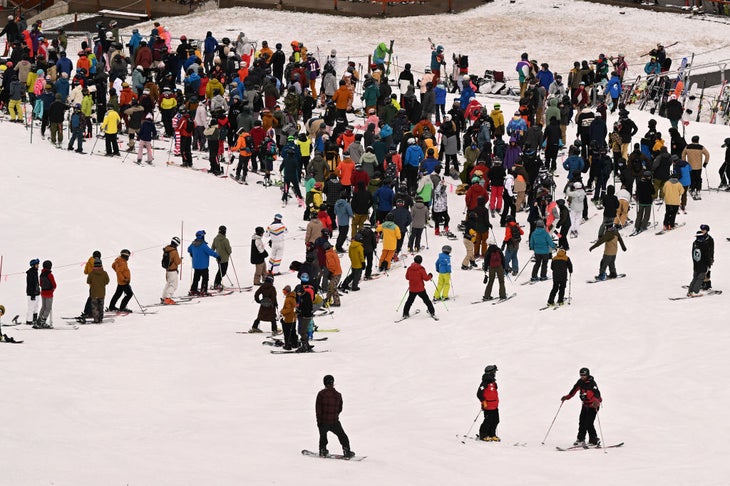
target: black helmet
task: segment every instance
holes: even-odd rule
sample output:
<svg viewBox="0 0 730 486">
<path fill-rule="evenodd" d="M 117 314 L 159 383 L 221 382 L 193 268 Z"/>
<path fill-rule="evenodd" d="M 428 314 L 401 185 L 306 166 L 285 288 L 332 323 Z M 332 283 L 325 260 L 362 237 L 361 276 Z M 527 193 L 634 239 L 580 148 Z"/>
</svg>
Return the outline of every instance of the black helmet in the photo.
<svg viewBox="0 0 730 486">
<path fill-rule="evenodd" d="M 489 374 L 493 374 L 494 372 L 498 371 L 498 369 L 496 365 L 488 365 L 487 367 L 486 365 L 484 372 Z"/>
<path fill-rule="evenodd" d="M 586 367 L 584 367 L 580 369 L 579 374 L 582 376 L 589 376 L 590 374 L 590 370 Z"/>
<path fill-rule="evenodd" d="M 220 233 L 225 235 L 227 230 L 226 226 L 222 225 L 219 228 L 219 233 Z"/>
</svg>

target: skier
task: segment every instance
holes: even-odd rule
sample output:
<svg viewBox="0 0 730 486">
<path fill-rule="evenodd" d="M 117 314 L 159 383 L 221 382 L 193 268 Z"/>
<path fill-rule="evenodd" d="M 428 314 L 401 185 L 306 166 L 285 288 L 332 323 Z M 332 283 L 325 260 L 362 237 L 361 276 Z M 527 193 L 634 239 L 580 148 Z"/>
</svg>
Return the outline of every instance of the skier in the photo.
<svg viewBox="0 0 730 486">
<path fill-rule="evenodd" d="M 161 299 L 161 303 L 168 305 L 177 303 L 172 299 L 173 295 L 177 289 L 179 280 L 178 273 L 178 268 L 182 263 L 182 259 L 179 254 L 178 249 L 180 242 L 180 237 L 173 236 L 169 245 L 163 248 L 163 265 L 165 269 L 166 282 Z"/>
<path fill-rule="evenodd" d="M 690 193 L 694 199 L 698 200 L 702 199 L 700 193 L 702 186 L 702 168 L 708 166 L 710 155 L 707 149 L 699 143 L 700 137 L 695 135 L 691 138 L 691 143 L 686 146 L 682 153 L 681 157 L 691 165 L 691 182 Z"/>
<path fill-rule="evenodd" d="M 359 291 L 359 284 L 362 274 L 364 265 L 366 260 L 363 243 L 364 237 L 362 231 L 358 231 L 354 236 L 348 248 L 348 253 L 351 264 L 350 273 L 343 281 L 340 288 L 344 290 Z"/>
<path fill-rule="evenodd" d="M 296 293 L 292 291 L 290 286 L 286 285 L 282 291 L 285 298 L 281 312 L 281 321 L 284 338 L 284 344 L 283 349 L 288 351 L 298 347 L 298 339 L 296 331 L 296 322 L 297 318 L 296 311 Z"/>
<path fill-rule="evenodd" d="M 679 181 L 680 174 L 675 173 L 663 184 L 662 193 L 664 197 L 665 209 L 665 214 L 663 222 L 663 230 L 667 231 L 675 228 L 676 224 L 675 220 L 681 203 L 682 196 L 685 191 L 682 185 Z"/>
<path fill-rule="evenodd" d="M 594 379 L 590 374 L 589 369 L 584 367 L 579 370 L 580 377 L 569 393 L 561 398 L 563 402 L 572 398 L 576 393 L 580 391 L 579 395 L 582 402 L 577 439 L 574 443 L 575 446 L 585 446 L 585 436 L 587 431 L 589 438 L 589 444 L 595 446 L 599 446 L 600 442 L 593 424 L 601 404 L 602 400 L 601 394 Z"/>
<path fill-rule="evenodd" d="M 382 237 L 383 245 L 379 262 L 379 270 L 382 272 L 389 270 L 391 265 L 391 261 L 396 254 L 396 250 L 398 242 L 401 238 L 401 234 L 400 229 L 397 224 L 393 221 L 393 216 L 391 212 L 385 217 L 386 221 L 376 227 L 376 233 L 382 233 Z"/>
<path fill-rule="evenodd" d="M 276 322 L 278 305 L 277 300 L 277 293 L 273 284 L 274 280 L 274 276 L 268 275 L 264 278 L 263 284 L 255 291 L 254 300 L 259 304 L 259 308 L 257 316 L 249 333 L 261 333 L 259 326 L 260 321 L 267 321 L 271 322 L 271 332 L 273 336 L 280 334 L 277 328 Z"/>
<path fill-rule="evenodd" d="M 213 289 L 217 290 L 223 290 L 222 278 L 226 275 L 229 261 L 232 251 L 230 243 L 226 235 L 227 228 L 223 224 L 219 228 L 219 234 L 214 238 L 211 249 L 220 255 L 217 259 L 218 265 L 218 270 L 215 277 Z"/>
<path fill-rule="evenodd" d="M 106 292 L 106 287 L 110 281 L 108 273 L 102 267 L 102 263 L 101 258 L 95 257 L 92 271 L 88 274 L 87 283 L 89 286 L 89 297 L 91 300 L 91 313 L 94 323 L 98 324 L 102 323 L 104 316 L 104 300 Z"/>
<path fill-rule="evenodd" d="M 340 302 L 339 293 L 337 289 L 342 277 L 342 270 L 339 257 L 333 246 L 328 242 L 324 242 L 322 248 L 325 253 L 325 262 L 328 275 L 327 284 L 327 293 L 325 299 L 326 305 L 333 307 L 340 307 Z"/>
<path fill-rule="evenodd" d="M 619 243 L 623 251 L 628 251 L 619 232 L 621 226 L 617 225 L 611 225 L 605 232 L 588 250 L 590 251 L 605 243 L 604 253 L 599 266 L 599 272 L 595 279 L 601 281 L 618 277 L 615 266 L 615 262 Z M 605 275 L 607 267 L 609 271 L 609 276 Z"/>
<path fill-rule="evenodd" d="M 319 455 L 322 457 L 327 457 L 329 453 L 327 449 L 328 440 L 327 433 L 332 432 L 337 436 L 340 443 L 342 445 L 344 457 L 348 459 L 356 455 L 350 448 L 349 438 L 343 429 L 339 419 L 339 415 L 342 411 L 343 407 L 342 395 L 334 388 L 334 378 L 331 374 L 323 377 L 324 388 L 318 394 L 316 400 L 316 414 L 317 424 L 319 431 Z"/>
<path fill-rule="evenodd" d="M 274 215 L 274 220 L 267 228 L 266 232 L 269 237 L 269 245 L 271 248 L 271 253 L 269 257 L 269 274 L 274 275 L 280 274 L 279 269 L 282 259 L 284 250 L 285 236 L 288 230 L 282 222 L 282 215 L 278 213 Z"/>
<path fill-rule="evenodd" d="M 498 246 L 494 244 L 490 244 L 487 249 L 483 263 L 483 269 L 485 273 L 484 281 L 487 285 L 482 300 L 487 301 L 492 300 L 491 292 L 495 279 L 499 279 L 499 299 L 507 299 L 504 280 L 505 270 L 505 259 L 504 255 Z"/>
<path fill-rule="evenodd" d="M 725 154 L 724 161 L 719 170 L 721 181 L 719 187 L 721 189 L 725 189 L 725 191 L 730 191 L 730 186 L 728 186 L 728 182 L 730 182 L 730 138 L 726 138 L 723 143 L 721 147 L 725 149 Z"/>
<path fill-rule="evenodd" d="M 250 259 L 250 263 L 255 267 L 253 279 L 253 286 L 260 286 L 266 272 L 266 265 L 265 260 L 269 253 L 265 250 L 265 246 L 262 240 L 262 236 L 264 235 L 265 231 L 263 227 L 260 226 L 255 228 L 255 232 L 252 236 Z"/>
<path fill-rule="evenodd" d="M 192 267 L 194 272 L 192 284 L 188 295 L 198 295 L 207 296 L 208 283 L 209 279 L 209 257 L 219 258 L 218 254 L 210 248 L 205 240 L 206 231 L 202 230 L 196 231 L 196 238 L 189 246 L 187 250 L 192 258 Z M 199 292 L 198 290 L 198 283 L 202 280 Z"/>
<path fill-rule="evenodd" d="M 497 365 L 488 365 L 485 369 L 482 377 L 482 381 L 477 391 L 477 397 L 480 401 L 484 416 L 484 420 L 480 427 L 479 434 L 479 439 L 485 441 L 493 441 L 498 442 L 501 440 L 496 434 L 496 429 L 499 422 L 499 412 L 498 408 L 499 404 L 498 388 L 496 383 L 495 374 L 498 370 Z"/>
<path fill-rule="evenodd" d="M 653 200 L 653 194 L 654 188 L 652 182 L 652 173 L 650 170 L 642 171 L 641 178 L 636 181 L 636 191 L 637 199 L 634 234 L 637 234 L 649 228 L 649 219 L 652 214 Z"/>
<path fill-rule="evenodd" d="M 451 272 L 451 259 L 450 254 L 453 248 L 449 245 L 444 245 L 439 255 L 435 264 L 436 270 L 439 275 L 433 299 L 435 301 L 444 300 L 444 301 L 449 299 Z"/>
<path fill-rule="evenodd" d="M 572 263 L 564 248 L 559 248 L 551 263 L 551 267 L 553 274 L 553 286 L 550 292 L 547 304 L 549 306 L 554 306 L 556 293 L 558 297 L 557 305 L 563 305 L 566 284 L 568 277 L 568 273 L 572 274 L 573 270 Z"/>
<path fill-rule="evenodd" d="M 52 273 L 52 262 L 49 260 L 45 260 L 42 265 L 42 268 L 39 280 L 41 292 L 40 294 L 42 299 L 41 307 L 36 324 L 32 327 L 38 329 L 49 328 L 53 328 L 52 323 L 47 321 L 51 320 L 51 316 L 53 301 L 53 296 L 54 292 L 57 287 L 55 279 Z"/>
<path fill-rule="evenodd" d="M 505 263 L 505 270 L 508 274 L 511 272 L 513 276 L 518 276 L 519 270 L 518 251 L 522 236 L 524 232 L 515 220 L 514 216 L 510 215 L 506 219 L 505 235 L 502 244 L 501 249 L 504 253 Z"/>
<path fill-rule="evenodd" d="M 709 234 L 710 227 L 706 224 L 702 224 L 696 234 L 695 240 L 692 246 L 693 270 L 693 278 L 689 286 L 687 297 L 694 297 L 698 296 L 700 290 L 711 290 L 710 271 L 711 267 L 714 262 L 714 240 Z"/>
<path fill-rule="evenodd" d="M 26 294 L 28 297 L 28 305 L 26 317 L 26 324 L 32 325 L 36 324 L 38 316 L 38 312 L 40 301 L 39 296 L 41 292 L 39 281 L 38 268 L 40 263 L 39 259 L 35 258 L 28 263 L 30 267 L 26 272 Z"/>
<path fill-rule="evenodd" d="M 408 319 L 411 306 L 417 296 L 421 298 L 427 307 L 429 316 L 436 319 L 434 307 L 426 292 L 424 282 L 432 279 L 433 275 L 430 273 L 427 274 L 422 264 L 422 259 L 421 255 L 416 255 L 413 262 L 409 267 L 406 272 L 405 278 L 409 281 L 408 296 L 403 311 L 403 318 Z"/>
<path fill-rule="evenodd" d="M 551 253 L 556 247 L 555 243 L 545 229 L 545 223 L 541 220 L 536 221 L 536 227 L 529 239 L 529 248 L 534 251 L 535 264 L 533 265 L 531 282 L 548 280 L 547 273 L 547 262 L 551 257 Z M 540 276 L 538 279 L 538 269 L 540 272 Z"/>
<path fill-rule="evenodd" d="M 123 249 L 113 263 L 111 268 L 115 271 L 117 278 L 117 288 L 110 302 L 108 310 L 129 313 L 133 312 L 127 308 L 127 303 L 131 300 L 133 293 L 130 284 L 131 276 L 127 262 L 131 254 L 130 250 Z M 116 303 L 123 293 L 125 296 L 122 300 L 119 308 L 116 307 Z"/>
<path fill-rule="evenodd" d="M 304 272 L 299 275 L 300 284 L 295 287 L 294 291 L 297 297 L 297 329 L 300 339 L 300 345 L 296 352 L 311 352 L 313 346 L 309 346 L 309 330 L 313 317 L 313 303 L 315 296 L 315 290 L 310 283 L 310 277 L 308 273 Z"/>
</svg>

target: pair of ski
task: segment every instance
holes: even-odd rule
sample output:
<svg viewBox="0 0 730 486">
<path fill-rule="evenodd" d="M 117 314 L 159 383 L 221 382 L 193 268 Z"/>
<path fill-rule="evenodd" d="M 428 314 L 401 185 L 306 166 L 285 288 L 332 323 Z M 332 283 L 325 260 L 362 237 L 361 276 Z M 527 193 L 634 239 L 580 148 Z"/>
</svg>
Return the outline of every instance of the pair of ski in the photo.
<svg viewBox="0 0 730 486">
<path fill-rule="evenodd" d="M 552 280 L 549 278 L 544 279 L 532 280 L 532 279 L 522 283 L 520 285 L 524 286 L 527 285 L 532 285 L 545 281 Z"/>
<path fill-rule="evenodd" d="M 268 341 L 263 341 L 261 345 L 265 345 L 278 347 L 282 347 L 286 344 L 283 340 L 273 336 L 267 336 Z M 328 340 L 328 337 L 323 337 L 321 338 L 312 338 L 308 341 L 324 341 Z"/>
<path fill-rule="evenodd" d="M 593 446 L 588 444 L 578 445 L 563 448 L 555 446 L 557 451 L 576 451 L 594 449 L 601 449 L 616 448 L 624 446 L 624 442 L 619 443 L 607 446 L 600 445 L 598 446 Z"/>
<path fill-rule="evenodd" d="M 493 306 L 494 305 L 500 304 L 509 300 L 515 297 L 517 293 L 512 293 L 505 298 L 493 299 L 486 300 L 484 299 L 476 301 L 471 302 L 471 304 L 479 304 L 487 302 L 491 302 Z"/>
<path fill-rule="evenodd" d="M 673 228 L 669 229 L 663 229 L 658 232 L 654 233 L 657 235 L 662 235 L 668 232 L 676 230 L 684 226 L 685 226 L 686 222 L 683 222 L 676 224 Z"/>
<path fill-rule="evenodd" d="M 628 236 L 631 237 L 638 235 L 646 231 L 651 230 L 657 227 L 658 223 L 654 223 L 645 229 L 637 231 L 636 230 L 629 234 Z"/>
<path fill-rule="evenodd" d="M 416 309 L 413 313 L 412 315 L 404 316 L 400 318 L 395 320 L 394 323 L 398 323 L 410 318 L 420 313 L 420 309 Z M 429 318 L 430 317 L 436 321 L 440 320 L 439 319 L 438 317 L 432 314 L 429 314 Z"/>
<path fill-rule="evenodd" d="M 566 302 L 562 303 L 564 304 L 557 304 L 547 305 L 538 309 L 542 311 L 549 309 L 557 310 L 570 304 Z"/>
</svg>

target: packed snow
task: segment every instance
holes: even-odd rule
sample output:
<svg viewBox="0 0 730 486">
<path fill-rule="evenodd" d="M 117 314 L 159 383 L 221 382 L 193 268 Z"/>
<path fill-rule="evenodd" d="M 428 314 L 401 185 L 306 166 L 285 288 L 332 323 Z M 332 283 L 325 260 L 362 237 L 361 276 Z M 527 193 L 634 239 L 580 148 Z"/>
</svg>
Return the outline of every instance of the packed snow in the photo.
<svg viewBox="0 0 730 486">
<path fill-rule="evenodd" d="M 603 251 L 587 251 L 601 217 L 593 217 L 570 246 L 574 267 L 570 306 L 542 312 L 551 283 L 506 287 L 518 295 L 504 305 L 469 304 L 483 295 L 482 271 L 459 271 L 464 245 L 429 234 L 423 263 L 430 272 L 442 244 L 452 244 L 454 300 L 436 304 L 438 323 L 422 313 L 395 325 L 396 308 L 407 287 L 403 268 L 377 280 L 362 282 L 362 291 L 346 295 L 332 316 L 317 318 L 318 327 L 340 329 L 315 346 L 330 353 L 272 356 L 262 334 L 237 334 L 250 328 L 258 308 L 250 291 L 203 300 L 197 304 L 155 308 L 157 314 L 117 317 L 115 322 L 60 332 L 6 326 L 2 331 L 25 343 L 2 345 L 3 393 L 0 485 L 93 485 L 374 484 L 464 484 L 487 481 L 503 485 L 554 484 L 579 481 L 594 484 L 725 484 L 728 470 L 725 409 L 730 393 L 722 384 L 730 342 L 725 295 L 673 302 L 667 298 L 684 294 L 692 274 L 691 245 L 698 225 L 708 223 L 715 240 L 714 288 L 725 289 L 728 275 L 726 193 L 703 192 L 703 201 L 689 201 L 684 228 L 659 237 L 649 232 L 625 240 L 629 251 L 618 254 L 617 267 L 628 278 L 590 285 Z M 211 242 L 219 225 L 225 224 L 234 250 L 230 278 L 250 286 L 249 242 L 255 226 L 266 226 L 279 211 L 289 230 L 283 265 L 304 258 L 301 210 L 292 203 L 281 209 L 279 189 L 253 184 L 243 186 L 199 172 L 165 166 L 167 152 L 156 151 L 155 167 L 59 150 L 19 125 L 3 122 L 0 131 L 3 152 L 0 225 L 3 231 L 0 301 L 8 310 L 1 323 L 25 312 L 25 271 L 30 258 L 52 259 L 58 286 L 54 301 L 54 326 L 66 328 L 61 317 L 78 315 L 88 294 L 82 264 L 98 249 L 113 282 L 107 287 L 107 303 L 115 287 L 111 263 L 123 247 L 131 250 L 132 287 L 141 304 L 157 303 L 164 284 L 160 249 L 181 232 L 185 249 L 198 229 L 205 229 Z M 428 33 L 448 52 L 469 53 L 473 72 L 500 68 L 510 76 L 521 51 L 565 73 L 575 59 L 624 50 L 633 69 L 653 44 L 681 38 L 672 58 L 720 47 L 727 37 L 727 26 L 673 15 L 627 10 L 581 2 L 499 1 L 467 13 L 407 19 L 366 20 L 251 9 L 224 10 L 161 20 L 173 33 L 202 38 L 208 29 L 221 38 L 229 30 L 287 45 L 293 39 L 363 61 L 379 41 L 394 38 L 399 63 L 428 64 Z M 313 401 L 328 372 L 345 399 L 341 420 L 361 463 L 304 458 L 299 451 L 318 448 Z M 574 442 L 580 405 L 577 397 L 563 405 L 545 444 L 541 444 L 561 401 L 585 365 L 590 368 L 604 396 L 600 435 L 605 444 L 625 442 L 623 448 L 560 453 L 554 449 Z M 481 421 L 476 393 L 484 366 L 496 363 L 500 397 L 500 443 L 461 442 L 457 435 L 476 432 Z M 686 136 L 698 135 L 710 152 L 709 184 L 717 188 L 728 126 L 689 123 Z M 449 204 L 453 230 L 462 215 L 463 199 L 451 193 Z M 188 292 L 190 257 L 185 258 L 178 296 Z M 631 109 L 642 135 L 652 115 Z M 276 277 L 276 289 L 297 283 L 293 273 Z M 531 258 L 524 239 L 519 254 L 522 266 Z M 517 107 L 513 101 L 499 99 L 507 115 Z M 330 452 L 340 452 L 336 438 L 330 434 Z M 563 188 L 565 173 L 559 169 L 558 188 Z M 669 121 L 656 117 L 664 134 Z M 193 161 L 205 168 L 208 156 Z"/>
</svg>

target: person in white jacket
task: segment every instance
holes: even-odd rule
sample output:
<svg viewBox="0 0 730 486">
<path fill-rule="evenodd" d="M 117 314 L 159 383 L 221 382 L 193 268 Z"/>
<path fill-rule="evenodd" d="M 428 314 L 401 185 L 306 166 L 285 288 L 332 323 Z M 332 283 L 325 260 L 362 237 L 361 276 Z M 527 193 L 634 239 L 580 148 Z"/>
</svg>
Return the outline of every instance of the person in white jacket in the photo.
<svg viewBox="0 0 730 486">
<path fill-rule="evenodd" d="M 578 237 L 580 226 L 582 222 L 582 213 L 586 196 L 582 183 L 578 182 L 575 182 L 566 189 L 565 194 L 569 202 L 569 207 L 571 223 L 571 227 L 570 236 L 574 238 Z"/>
<path fill-rule="evenodd" d="M 206 151 L 206 138 L 203 133 L 206 127 L 208 127 L 209 121 L 204 99 L 202 100 L 197 107 L 194 118 L 193 147 L 201 151 Z"/>
</svg>

